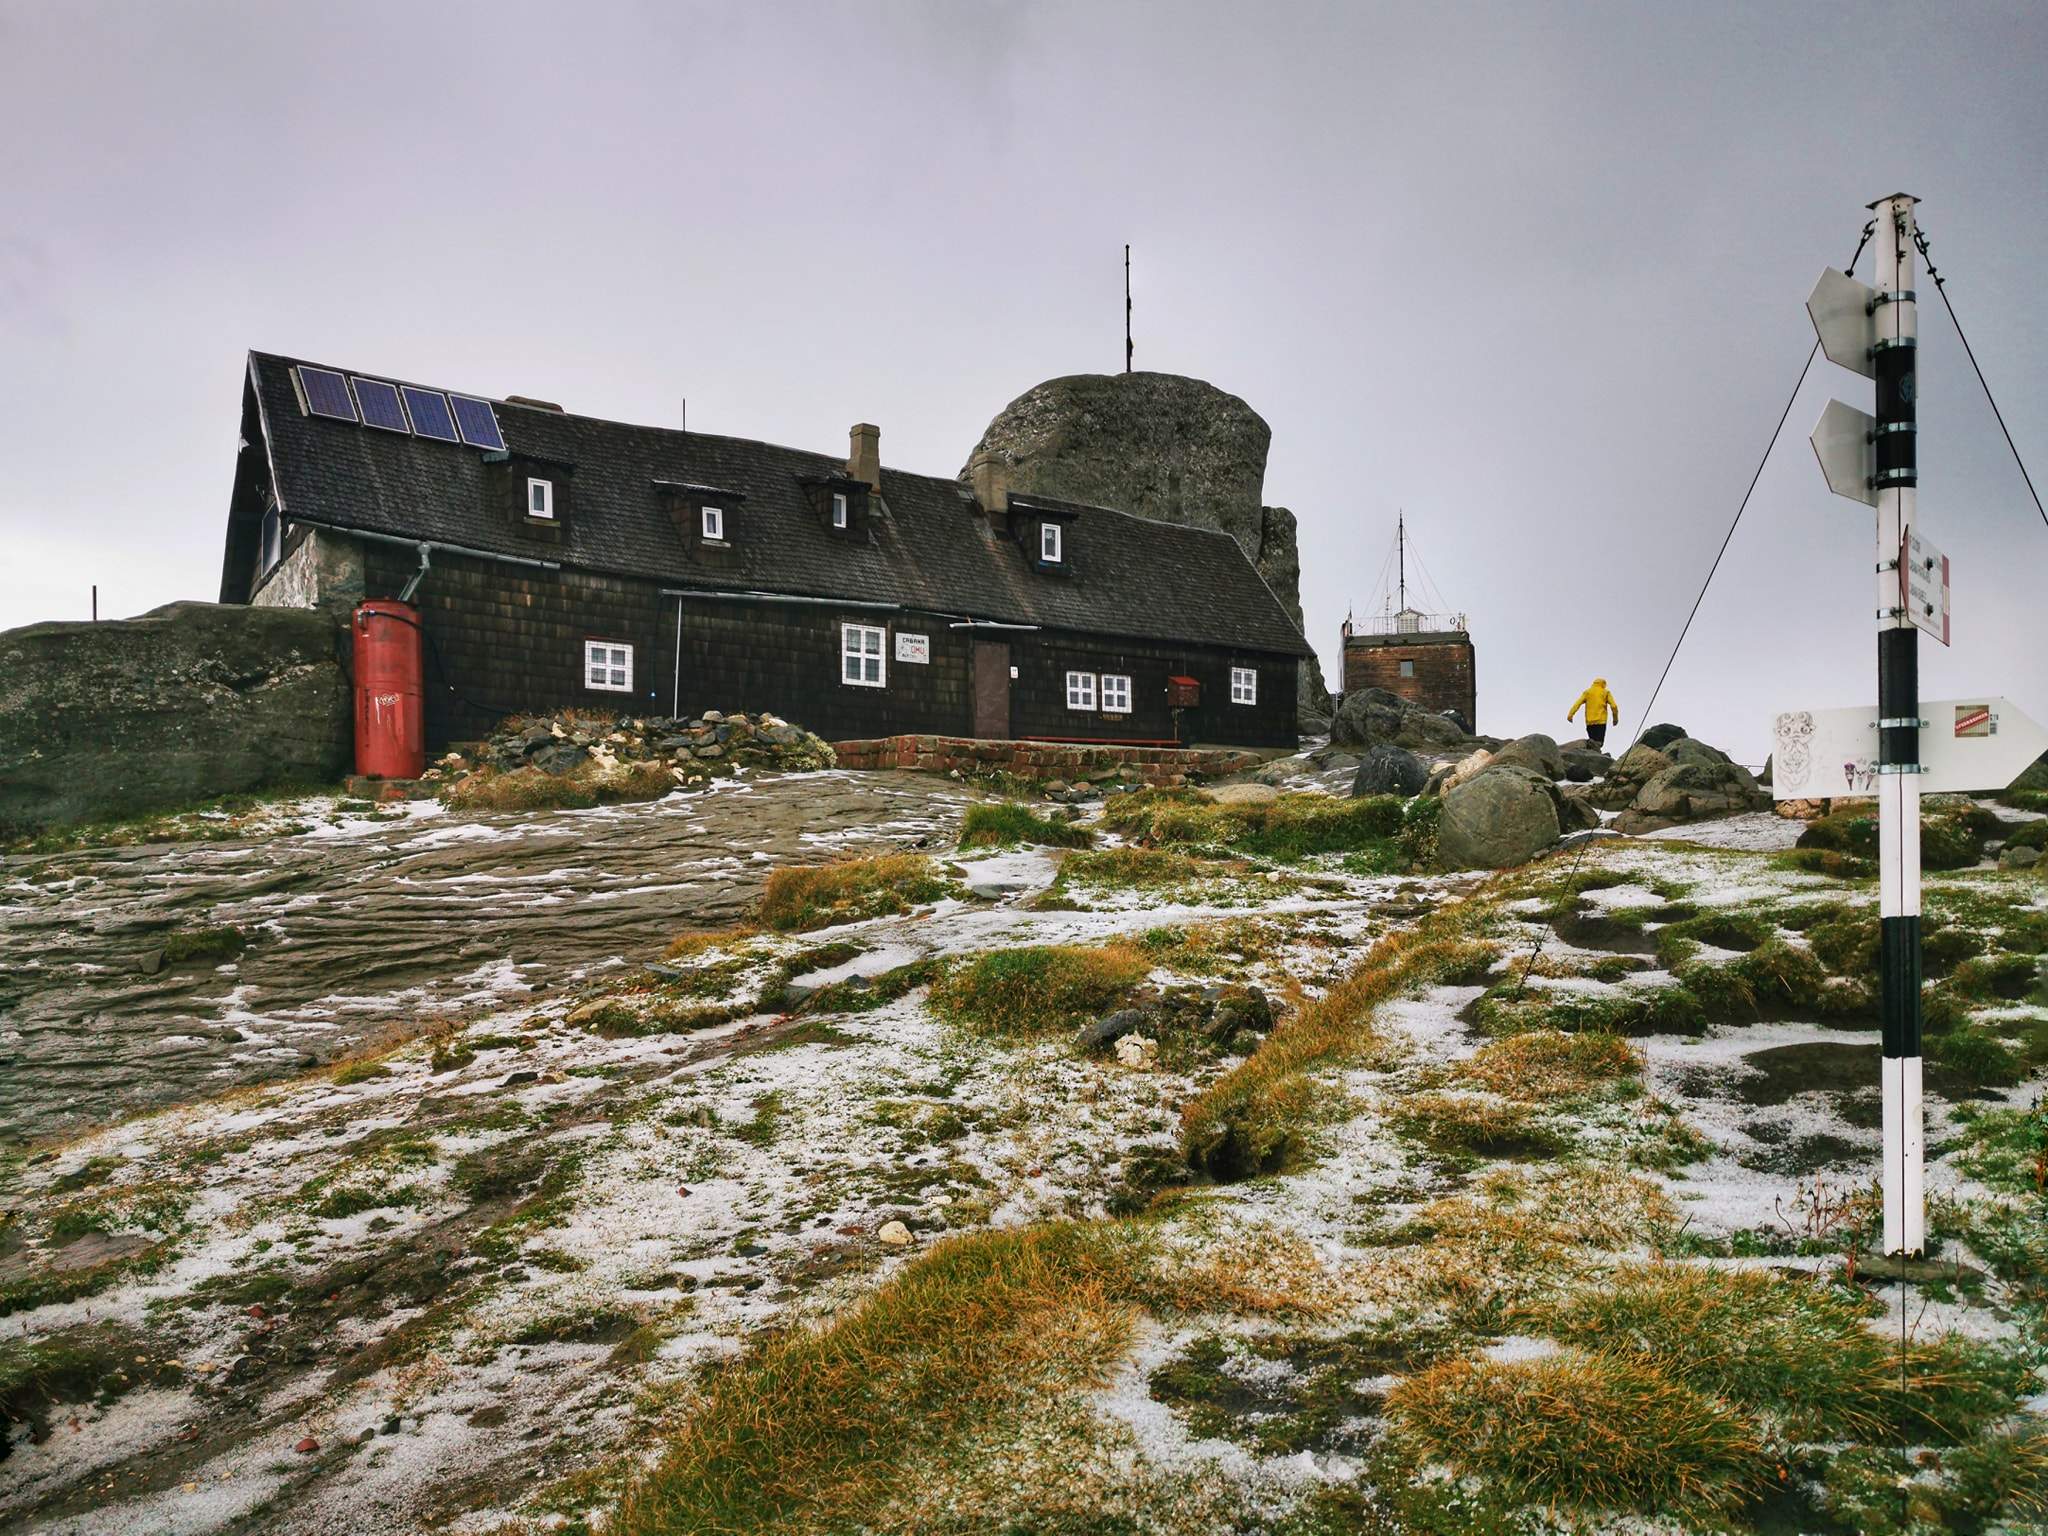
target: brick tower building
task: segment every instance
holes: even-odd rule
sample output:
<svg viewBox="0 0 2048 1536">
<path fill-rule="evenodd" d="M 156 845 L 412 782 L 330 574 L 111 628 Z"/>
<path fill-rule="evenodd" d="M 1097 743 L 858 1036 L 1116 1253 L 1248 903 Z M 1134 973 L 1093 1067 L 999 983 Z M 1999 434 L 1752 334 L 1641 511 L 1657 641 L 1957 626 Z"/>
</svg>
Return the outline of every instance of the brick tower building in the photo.
<svg viewBox="0 0 2048 1536">
<path fill-rule="evenodd" d="M 1468 729 L 1476 730 L 1476 656 L 1464 614 L 1428 614 L 1409 605 L 1407 598 L 1405 520 L 1397 524 L 1397 583 L 1388 610 L 1366 621 L 1347 617 L 1342 630 L 1342 686 L 1345 693 L 1371 688 L 1387 690 L 1435 712 L 1456 712 Z"/>
</svg>

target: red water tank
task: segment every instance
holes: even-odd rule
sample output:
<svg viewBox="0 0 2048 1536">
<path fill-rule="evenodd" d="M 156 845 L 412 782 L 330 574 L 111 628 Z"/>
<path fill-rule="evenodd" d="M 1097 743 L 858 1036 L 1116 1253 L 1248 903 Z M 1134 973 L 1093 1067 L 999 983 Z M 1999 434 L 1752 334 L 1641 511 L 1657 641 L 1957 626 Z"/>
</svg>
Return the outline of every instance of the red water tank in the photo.
<svg viewBox="0 0 2048 1536">
<path fill-rule="evenodd" d="M 353 614 L 353 649 L 355 688 L 355 761 L 357 774 L 390 779 L 417 779 L 425 769 L 422 687 L 422 644 L 418 615 L 410 605 L 392 600 L 375 600 L 358 605 Z"/>
</svg>

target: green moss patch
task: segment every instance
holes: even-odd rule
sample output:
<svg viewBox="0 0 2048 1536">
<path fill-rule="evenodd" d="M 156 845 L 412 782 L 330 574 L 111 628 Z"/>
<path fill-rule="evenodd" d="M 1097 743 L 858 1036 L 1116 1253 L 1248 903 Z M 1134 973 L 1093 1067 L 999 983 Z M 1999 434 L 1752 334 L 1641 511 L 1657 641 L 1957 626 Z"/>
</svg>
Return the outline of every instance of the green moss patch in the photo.
<svg viewBox="0 0 2048 1536">
<path fill-rule="evenodd" d="M 1375 850 L 1404 831 L 1404 801 L 1392 795 L 1343 799 L 1317 794 L 1284 794 L 1271 803 L 1218 805 L 1187 791 L 1149 789 L 1112 799 L 1105 808 L 1103 819 L 1106 826 L 1153 847 L 1220 849 L 1245 856 L 1288 862 L 1323 853 L 1354 853 Z"/>
<path fill-rule="evenodd" d="M 1006 847 L 1028 844 L 1068 848 L 1086 848 L 1093 843 L 1093 833 L 1088 829 L 1070 822 L 1050 820 L 1040 816 L 1027 806 L 1011 802 L 977 804 L 969 807 L 963 819 L 959 845 L 963 850 L 984 847 Z"/>
<path fill-rule="evenodd" d="M 1076 1029 L 1116 1007 L 1151 971 L 1152 961 L 1135 945 L 1114 944 L 1099 947 L 1041 946 L 987 952 L 953 968 L 931 989 L 932 1008 L 942 1017 L 964 1026 L 996 1035 L 1019 1035 Z"/>
<path fill-rule="evenodd" d="M 915 906 L 960 894 L 959 888 L 944 876 L 930 858 L 913 854 L 889 854 L 817 866 L 778 869 L 770 875 L 760 902 L 759 917 L 766 926 L 782 931 L 801 932 L 910 911 Z"/>
</svg>

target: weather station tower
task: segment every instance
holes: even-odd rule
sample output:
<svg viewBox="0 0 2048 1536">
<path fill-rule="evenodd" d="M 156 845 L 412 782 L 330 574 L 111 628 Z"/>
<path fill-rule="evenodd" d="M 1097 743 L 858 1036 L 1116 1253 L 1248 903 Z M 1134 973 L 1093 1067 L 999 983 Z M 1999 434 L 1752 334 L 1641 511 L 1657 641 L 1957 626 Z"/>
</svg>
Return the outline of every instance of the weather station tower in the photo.
<svg viewBox="0 0 2048 1536">
<path fill-rule="evenodd" d="M 1417 598 L 1435 603 L 1428 612 L 1410 603 L 1408 566 L 1412 555 L 1403 513 L 1398 516 L 1396 539 L 1380 574 L 1380 611 L 1363 620 L 1349 614 L 1342 625 L 1342 687 L 1346 694 L 1374 687 L 1399 695 L 1435 712 L 1455 712 L 1469 729 L 1477 730 L 1475 652 L 1464 613 L 1452 613 L 1417 557 Z"/>
</svg>

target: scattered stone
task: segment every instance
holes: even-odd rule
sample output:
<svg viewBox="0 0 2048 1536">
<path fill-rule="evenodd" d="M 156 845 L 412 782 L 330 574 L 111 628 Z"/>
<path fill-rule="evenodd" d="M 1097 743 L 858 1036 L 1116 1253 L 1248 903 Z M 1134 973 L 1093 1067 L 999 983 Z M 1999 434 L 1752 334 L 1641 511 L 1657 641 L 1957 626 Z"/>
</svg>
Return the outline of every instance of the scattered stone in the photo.
<svg viewBox="0 0 2048 1536">
<path fill-rule="evenodd" d="M 1103 1049 L 1122 1036 L 1131 1034 L 1151 1026 L 1155 1014 L 1147 1010 L 1138 1008 L 1126 1008 L 1116 1010 L 1080 1028 L 1075 1039 L 1075 1046 L 1084 1053 Z"/>
<path fill-rule="evenodd" d="M 1804 798 L 1776 801 L 1776 813 L 1782 818 L 1804 821 L 1816 820 L 1830 813 L 1831 801 L 1827 799 Z"/>
<path fill-rule="evenodd" d="M 1616 830 L 1633 835 L 1682 823 L 1713 818 L 1764 807 L 1769 800 L 1746 769 L 1728 762 L 1689 760 L 1675 762 L 1647 782 L 1614 824 Z"/>
<path fill-rule="evenodd" d="M 2033 868 L 2039 863 L 2041 856 L 2040 851 L 2030 847 L 2006 847 L 2001 853 L 1998 860 L 2000 869 L 2015 870 L 2023 870 Z"/>
<path fill-rule="evenodd" d="M 895 1247 L 907 1246 L 912 1240 L 912 1235 L 906 1225 L 900 1220 L 890 1220 L 881 1227 L 877 1233 L 878 1240 L 887 1245 Z"/>
<path fill-rule="evenodd" d="M 295 1451 L 302 1454 L 310 1454 L 316 1452 L 320 1449 L 320 1443 L 313 1437 L 309 1435 L 301 1439 L 294 1447 Z"/>
<path fill-rule="evenodd" d="M 1156 1040 L 1136 1034 L 1126 1034 L 1114 1042 L 1118 1060 L 1124 1066 L 1138 1070 L 1150 1070 L 1156 1064 L 1158 1049 Z"/>
<path fill-rule="evenodd" d="M 1728 764 L 1733 761 L 1726 753 L 1694 738 L 1684 737 L 1670 743 L 1662 750 L 1675 763 L 1697 763 L 1705 765 Z"/>
</svg>

